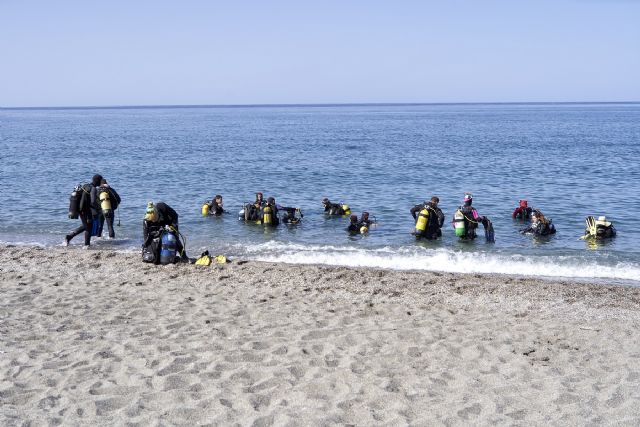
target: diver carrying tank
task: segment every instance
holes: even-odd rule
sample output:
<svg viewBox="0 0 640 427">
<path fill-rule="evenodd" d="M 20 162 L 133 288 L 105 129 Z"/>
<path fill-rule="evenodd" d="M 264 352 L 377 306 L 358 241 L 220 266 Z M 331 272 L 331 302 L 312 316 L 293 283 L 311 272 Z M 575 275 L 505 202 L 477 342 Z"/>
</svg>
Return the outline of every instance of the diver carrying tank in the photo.
<svg viewBox="0 0 640 427">
<path fill-rule="evenodd" d="M 459 208 L 454 214 L 454 223 L 455 235 L 458 237 L 465 237 L 466 233 L 465 221 L 465 217 L 463 213 Z"/>
<path fill-rule="evenodd" d="M 424 208 L 419 212 L 415 227 L 415 236 L 419 236 L 423 235 L 426 231 L 429 218 L 429 213 L 428 209 Z"/>
</svg>

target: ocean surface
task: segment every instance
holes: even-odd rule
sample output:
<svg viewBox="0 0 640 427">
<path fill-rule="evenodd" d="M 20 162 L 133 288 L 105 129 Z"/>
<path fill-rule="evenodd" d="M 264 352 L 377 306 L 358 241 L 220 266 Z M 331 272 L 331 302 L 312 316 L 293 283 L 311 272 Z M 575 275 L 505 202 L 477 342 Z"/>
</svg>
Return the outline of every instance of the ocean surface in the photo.
<svg viewBox="0 0 640 427">
<path fill-rule="evenodd" d="M 65 234 L 79 225 L 79 220 L 67 220 L 68 197 L 75 184 L 89 181 L 94 173 L 101 173 L 122 196 L 114 241 L 93 240 L 94 247 L 139 251 L 142 219 L 148 201 L 163 201 L 177 209 L 189 256 L 197 256 L 203 250 L 256 260 L 462 272 L 498 273 L 571 278 L 640 285 L 640 228 L 637 223 L 640 199 L 640 104 L 464 104 L 454 105 L 287 106 L 231 107 L 72 109 L 0 109 L 0 242 L 16 244 L 60 245 Z M 272 230 L 240 222 L 236 217 L 242 203 L 252 201 L 257 190 L 274 197 L 280 205 L 300 207 L 305 215 L 301 224 Z M 456 207 L 460 205 L 465 191 L 474 194 L 474 206 L 494 222 L 497 242 L 488 245 L 482 236 L 472 243 L 458 242 L 449 223 Z M 415 225 L 408 209 L 434 195 L 439 196 L 447 221 L 442 241 L 418 243 L 410 233 Z M 552 219 L 558 231 L 552 238 L 536 239 L 517 232 L 526 225 L 511 219 L 511 213 L 522 197 Z M 369 211 L 378 222 L 368 235 L 351 237 L 346 233 L 347 219 L 324 217 L 321 204 L 322 197 L 349 204 L 354 212 Z M 598 245 L 580 240 L 586 215 L 605 215 L 617 226 L 618 238 Z M 202 202 L 218 193 L 223 195 L 226 216 L 202 218 L 200 211 Z M 80 235 L 71 243 L 78 247 L 83 243 Z"/>
</svg>

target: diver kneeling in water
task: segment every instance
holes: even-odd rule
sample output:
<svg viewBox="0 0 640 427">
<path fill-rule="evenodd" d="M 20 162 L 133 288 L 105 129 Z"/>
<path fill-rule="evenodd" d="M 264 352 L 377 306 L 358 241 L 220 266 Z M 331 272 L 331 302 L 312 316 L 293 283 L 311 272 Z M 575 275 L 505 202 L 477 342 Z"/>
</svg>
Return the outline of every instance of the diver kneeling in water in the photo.
<svg viewBox="0 0 640 427">
<path fill-rule="evenodd" d="M 612 223 L 607 220 L 606 216 L 600 216 L 596 221 L 594 217 L 590 216 L 585 219 L 586 225 L 585 234 L 582 239 L 592 238 L 598 240 L 602 240 L 615 237 L 616 235 L 616 230 Z"/>
<path fill-rule="evenodd" d="M 266 204 L 263 198 L 263 192 L 257 192 L 255 201 L 251 204 L 248 203 L 243 206 L 243 211 L 242 211 L 245 221 L 257 221 L 261 220 L 261 210 Z"/>
<path fill-rule="evenodd" d="M 361 227 L 358 220 L 358 216 L 354 214 L 350 216 L 350 222 L 347 228 L 347 230 L 351 236 L 352 235 L 360 234 L 360 229 Z"/>
<path fill-rule="evenodd" d="M 476 209 L 472 205 L 473 200 L 471 193 L 465 193 L 463 203 L 454 214 L 452 225 L 454 227 L 456 236 L 464 240 L 474 240 L 477 236 L 476 230 L 479 223 L 482 223 L 485 229 L 485 237 L 488 242 L 495 242 L 493 227 L 491 221 L 485 216 L 480 216 Z"/>
<path fill-rule="evenodd" d="M 532 234 L 538 236 L 545 236 L 555 234 L 556 230 L 554 225 L 551 219 L 546 218 L 540 210 L 534 210 L 531 216 L 531 222 L 530 226 L 520 231 L 523 234 Z"/>
<path fill-rule="evenodd" d="M 205 201 L 205 202 L 202 206 L 202 215 L 205 216 L 210 215 L 219 216 L 224 213 L 222 195 L 217 195 L 210 200 Z"/>
<path fill-rule="evenodd" d="M 182 243 L 178 237 L 179 235 L 178 215 L 176 211 L 168 205 L 162 202 L 155 204 L 149 201 L 143 222 L 143 250 L 151 245 L 154 239 L 158 239 L 161 235 L 166 226 L 170 229 L 169 233 L 173 234 L 172 244 L 174 244 L 177 253 L 182 261 L 189 261 L 186 252 Z"/>
<path fill-rule="evenodd" d="M 351 211 L 348 205 L 333 203 L 327 198 L 324 198 L 322 201 L 325 213 L 332 216 L 337 216 L 350 215 Z"/>
<path fill-rule="evenodd" d="M 531 217 L 533 210 L 532 208 L 528 206 L 528 204 L 527 200 L 519 200 L 519 207 L 518 207 L 514 210 L 512 214 L 512 218 L 522 220 L 527 220 Z"/>
<path fill-rule="evenodd" d="M 363 234 L 368 233 L 369 229 L 375 222 L 369 218 L 369 212 L 363 212 L 360 219 L 358 219 L 358 216 L 354 214 L 350 215 L 350 222 L 347 229 L 350 235 Z"/>
<path fill-rule="evenodd" d="M 414 206 L 410 211 L 413 217 L 416 221 L 415 230 L 413 233 L 417 238 L 425 238 L 431 240 L 442 236 L 441 226 L 443 226 L 445 218 L 443 213 L 438 206 L 439 198 L 434 195 L 430 200 L 418 205 Z"/>
<path fill-rule="evenodd" d="M 282 223 L 294 225 L 299 223 L 303 217 L 302 210 L 301 212 L 300 208 L 278 206 L 278 209 L 284 212 L 282 219 Z M 296 215 L 299 214 L 299 216 Z"/>
</svg>

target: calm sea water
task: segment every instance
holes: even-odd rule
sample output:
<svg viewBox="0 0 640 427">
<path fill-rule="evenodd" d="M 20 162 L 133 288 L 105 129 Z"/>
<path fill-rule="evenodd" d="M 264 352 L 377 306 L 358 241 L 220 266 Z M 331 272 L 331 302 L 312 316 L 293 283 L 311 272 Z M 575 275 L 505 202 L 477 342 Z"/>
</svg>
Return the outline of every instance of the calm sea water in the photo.
<svg viewBox="0 0 640 427">
<path fill-rule="evenodd" d="M 141 240 L 141 221 L 148 201 L 164 201 L 177 209 L 190 256 L 204 250 L 262 260 L 470 272 L 488 272 L 630 281 L 640 281 L 640 231 L 637 222 L 640 193 L 640 104 L 537 105 L 460 105 L 295 107 L 0 110 L 0 240 L 4 242 L 55 245 L 80 221 L 67 220 L 68 194 L 76 183 L 89 181 L 93 173 L 101 173 L 123 197 L 116 241 L 95 241 L 95 247 L 138 250 Z M 435 194 L 449 220 L 466 191 L 474 193 L 474 206 L 494 222 L 497 243 L 459 243 L 448 223 L 441 242 L 417 242 L 410 234 L 414 223 L 408 209 Z M 252 200 L 256 191 L 275 197 L 280 204 L 301 207 L 305 216 L 302 225 L 269 230 L 237 221 L 240 204 Z M 354 212 L 369 211 L 379 223 L 368 236 L 349 237 L 345 231 L 347 219 L 324 218 L 320 201 L 325 197 L 350 204 Z M 509 217 L 521 197 L 553 219 L 559 233 L 549 239 L 537 240 L 517 233 L 524 226 Z M 594 247 L 581 240 L 586 215 L 607 215 L 619 230 L 617 239 Z M 202 202 L 220 192 L 229 214 L 218 219 L 199 216 Z M 73 244 L 83 244 L 79 236 Z"/>
</svg>

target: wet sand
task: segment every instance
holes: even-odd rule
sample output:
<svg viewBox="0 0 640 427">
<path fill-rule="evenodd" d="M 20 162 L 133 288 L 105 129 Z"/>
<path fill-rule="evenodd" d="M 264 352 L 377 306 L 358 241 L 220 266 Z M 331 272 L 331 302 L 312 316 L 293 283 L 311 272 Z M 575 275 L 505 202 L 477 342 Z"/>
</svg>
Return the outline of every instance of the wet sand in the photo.
<svg viewBox="0 0 640 427">
<path fill-rule="evenodd" d="M 640 289 L 503 276 L 469 275 L 242 262 L 204 267 L 189 265 L 155 266 L 141 263 L 138 255 L 96 250 L 0 246 L 0 424 L 5 425 L 227 425 L 595 425 L 640 425 Z"/>
</svg>

